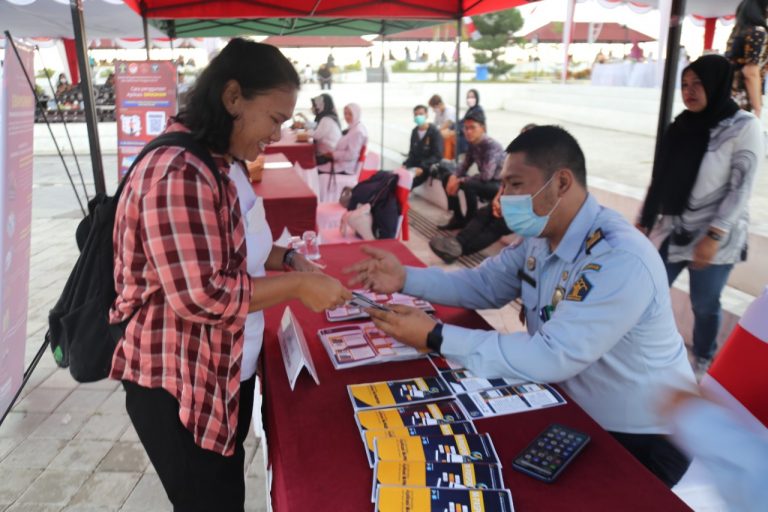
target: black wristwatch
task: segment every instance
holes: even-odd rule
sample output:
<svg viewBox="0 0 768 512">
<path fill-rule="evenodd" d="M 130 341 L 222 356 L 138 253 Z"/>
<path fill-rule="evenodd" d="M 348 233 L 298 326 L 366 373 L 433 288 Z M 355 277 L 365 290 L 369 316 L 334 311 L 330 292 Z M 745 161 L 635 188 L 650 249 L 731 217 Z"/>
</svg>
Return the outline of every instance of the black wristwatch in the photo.
<svg viewBox="0 0 768 512">
<path fill-rule="evenodd" d="M 293 269 L 293 262 L 294 258 L 297 253 L 295 249 L 289 249 L 284 253 L 283 257 L 283 261 L 282 262 L 284 267 Z"/>
<path fill-rule="evenodd" d="M 428 348 L 432 351 L 439 354 L 441 353 L 441 348 L 443 341 L 442 331 L 443 327 L 442 323 L 438 322 L 434 327 L 428 334 L 426 343 Z"/>
<path fill-rule="evenodd" d="M 719 242 L 723 240 L 724 236 L 724 235 L 716 231 L 712 230 L 708 230 L 707 232 L 707 236 L 713 240 Z"/>
</svg>

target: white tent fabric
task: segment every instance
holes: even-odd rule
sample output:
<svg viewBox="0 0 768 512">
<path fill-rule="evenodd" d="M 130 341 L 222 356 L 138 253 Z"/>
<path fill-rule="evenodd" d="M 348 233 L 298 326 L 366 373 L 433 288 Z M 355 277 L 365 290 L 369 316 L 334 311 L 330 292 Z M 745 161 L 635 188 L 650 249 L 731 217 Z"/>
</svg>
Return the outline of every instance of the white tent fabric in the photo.
<svg viewBox="0 0 768 512">
<path fill-rule="evenodd" d="M 8 29 L 13 37 L 36 37 L 73 38 L 72 18 L 69 0 L 0 0 L 0 32 Z M 83 0 L 83 14 L 86 36 L 90 39 L 124 37 L 143 37 L 143 29 L 141 17 L 125 5 L 122 0 Z M 150 24 L 149 36 L 153 38 L 166 36 Z"/>
<path fill-rule="evenodd" d="M 734 14 L 738 5 L 741 0 L 687 0 L 686 5 L 686 14 L 691 14 L 703 17 L 722 17 Z M 663 0 L 598 0 L 599 3 L 605 7 L 614 7 L 623 4 L 627 4 L 632 8 L 638 12 L 644 12 L 648 5 L 655 8 L 661 4 L 665 4 Z"/>
</svg>

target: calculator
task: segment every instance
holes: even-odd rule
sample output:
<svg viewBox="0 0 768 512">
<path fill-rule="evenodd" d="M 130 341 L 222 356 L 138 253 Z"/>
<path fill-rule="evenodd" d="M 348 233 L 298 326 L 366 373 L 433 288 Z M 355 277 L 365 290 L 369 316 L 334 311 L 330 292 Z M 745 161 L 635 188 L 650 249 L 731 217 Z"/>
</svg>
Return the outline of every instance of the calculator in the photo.
<svg viewBox="0 0 768 512">
<path fill-rule="evenodd" d="M 552 424 L 534 439 L 513 461 L 513 468 L 535 478 L 551 483 L 561 474 L 564 469 L 584 447 L 591 438 L 586 434 L 558 424 Z"/>
</svg>

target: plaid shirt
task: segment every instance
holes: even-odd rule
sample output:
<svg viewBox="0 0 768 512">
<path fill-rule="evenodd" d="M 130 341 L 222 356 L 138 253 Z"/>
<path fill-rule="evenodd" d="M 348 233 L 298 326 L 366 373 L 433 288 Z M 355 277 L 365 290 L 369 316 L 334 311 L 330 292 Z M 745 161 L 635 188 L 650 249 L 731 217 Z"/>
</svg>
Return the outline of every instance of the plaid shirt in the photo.
<svg viewBox="0 0 768 512">
<path fill-rule="evenodd" d="M 110 313 L 110 323 L 123 322 L 138 308 L 113 356 L 111 378 L 131 381 L 148 388 L 162 387 L 178 400 L 180 421 L 192 432 L 196 443 L 203 448 L 225 455 L 234 453 L 239 403 L 240 369 L 243 347 L 243 331 L 251 294 L 251 284 L 246 269 L 246 248 L 236 189 L 228 177 L 229 167 L 223 155 L 213 155 L 221 173 L 221 189 L 227 196 L 221 199 L 216 177 L 198 158 L 178 147 L 160 147 L 149 153 L 136 167 L 119 200 L 114 230 L 115 282 L 118 295 Z M 167 131 L 187 130 L 180 123 L 173 123 Z"/>
</svg>

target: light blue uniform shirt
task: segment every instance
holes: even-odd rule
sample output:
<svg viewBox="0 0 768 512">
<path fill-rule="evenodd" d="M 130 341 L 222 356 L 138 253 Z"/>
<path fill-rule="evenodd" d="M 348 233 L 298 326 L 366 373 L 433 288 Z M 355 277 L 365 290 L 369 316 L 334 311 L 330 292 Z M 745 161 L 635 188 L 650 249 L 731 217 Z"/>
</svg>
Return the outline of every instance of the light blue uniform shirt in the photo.
<svg viewBox="0 0 768 512">
<path fill-rule="evenodd" d="M 659 254 L 649 241 L 615 211 L 602 208 L 590 194 L 573 220 L 554 254 L 545 239 L 528 239 L 518 247 L 509 247 L 477 268 L 448 272 L 435 268 L 408 268 L 404 292 L 434 302 L 474 309 L 498 308 L 522 296 L 528 332 L 504 334 L 449 325 L 444 326 L 442 353 L 480 376 L 513 378 L 542 383 L 557 383 L 606 430 L 627 433 L 669 433 L 668 427 L 656 412 L 656 403 L 668 389 L 695 390 L 695 379 L 673 316 L 666 272 Z"/>
</svg>

